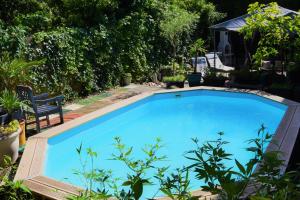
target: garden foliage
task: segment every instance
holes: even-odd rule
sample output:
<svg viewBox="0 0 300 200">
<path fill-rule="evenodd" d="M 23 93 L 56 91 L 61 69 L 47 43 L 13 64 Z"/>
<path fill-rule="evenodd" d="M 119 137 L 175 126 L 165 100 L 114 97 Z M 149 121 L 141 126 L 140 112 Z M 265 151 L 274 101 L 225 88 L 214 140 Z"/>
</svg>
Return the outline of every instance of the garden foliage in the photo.
<svg viewBox="0 0 300 200">
<path fill-rule="evenodd" d="M 249 5 L 248 12 L 249 17 L 246 18 L 246 25 L 242 27 L 240 31 L 243 35 L 246 41 L 252 40 L 252 42 L 259 37 L 257 48 L 252 56 L 254 63 L 257 67 L 261 66 L 261 62 L 264 60 L 270 59 L 277 56 L 281 56 L 281 60 L 284 60 L 284 57 L 287 53 L 289 48 L 294 42 L 290 43 L 291 39 L 296 36 L 292 33 L 297 33 L 296 29 L 300 27 L 297 23 L 299 16 L 282 15 L 281 7 L 275 2 L 265 5 L 257 2 Z"/>
<path fill-rule="evenodd" d="M 12 177 L 16 172 L 17 167 L 14 163 L 13 165 L 11 158 L 9 156 L 5 156 L 4 161 L 4 166 L 0 166 L 0 181 L 1 185 L 0 190 L 0 199 L 3 200 L 32 200 L 36 199 L 34 198 L 32 192 L 21 182 L 23 181 L 11 181 Z M 16 123 L 19 123 L 16 121 L 11 123 L 9 129 L 13 129 Z"/>
<path fill-rule="evenodd" d="M 166 34 L 167 27 L 163 25 L 167 16 L 178 15 L 177 11 L 185 14 L 183 20 L 172 24 L 176 34 L 176 44 L 184 44 L 176 49 L 178 56 L 188 53 L 184 47 L 193 41 L 194 36 L 203 36 L 203 29 L 195 31 L 186 28 L 190 26 L 187 16 L 193 16 L 192 22 L 199 27 L 207 27 L 224 15 L 217 12 L 215 6 L 205 0 L 200 2 L 193 0 L 176 1 L 172 0 L 165 1 L 157 0 L 136 1 L 132 0 L 127 1 L 115 0 L 65 0 L 59 1 L 49 0 L 45 1 L 33 0 L 4 0 L 0 9 L 0 41 L 1 57 L 8 53 L 11 59 L 24 59 L 28 61 L 45 59 L 44 63 L 31 69 L 30 80 L 23 83 L 35 86 L 35 92 L 47 91 L 53 94 L 62 93 L 69 99 L 79 96 L 84 96 L 96 91 L 106 89 L 118 85 L 124 74 L 131 73 L 134 82 L 140 82 L 149 80 L 152 74 L 158 71 L 162 65 L 168 64 L 174 57 L 174 50 L 173 45 Z M 176 33 L 189 33 L 184 35 Z"/>
</svg>

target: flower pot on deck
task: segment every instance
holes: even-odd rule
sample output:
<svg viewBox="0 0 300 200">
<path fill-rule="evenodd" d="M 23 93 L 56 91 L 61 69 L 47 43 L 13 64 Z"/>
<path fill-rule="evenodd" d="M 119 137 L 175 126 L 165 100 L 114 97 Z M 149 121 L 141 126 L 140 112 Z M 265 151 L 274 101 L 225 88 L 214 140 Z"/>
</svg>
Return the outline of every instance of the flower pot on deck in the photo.
<svg viewBox="0 0 300 200">
<path fill-rule="evenodd" d="M 194 74 L 190 74 L 187 76 L 189 85 L 191 87 L 200 86 L 201 84 L 201 80 L 202 74 L 200 73 L 192 73 Z"/>
<path fill-rule="evenodd" d="M 9 119 L 9 117 L 8 113 L 2 112 L 0 110 L 0 125 L 4 125 L 4 124 L 8 123 Z"/>
<path fill-rule="evenodd" d="M 21 133 L 21 129 L 20 127 L 17 131 L 11 134 L 7 135 L 1 136 L 0 141 L 0 166 L 3 166 L 4 163 L 3 163 L 5 155 L 11 157 L 11 161 L 14 163 L 17 159 L 18 158 L 19 144 L 19 134 Z"/>
</svg>

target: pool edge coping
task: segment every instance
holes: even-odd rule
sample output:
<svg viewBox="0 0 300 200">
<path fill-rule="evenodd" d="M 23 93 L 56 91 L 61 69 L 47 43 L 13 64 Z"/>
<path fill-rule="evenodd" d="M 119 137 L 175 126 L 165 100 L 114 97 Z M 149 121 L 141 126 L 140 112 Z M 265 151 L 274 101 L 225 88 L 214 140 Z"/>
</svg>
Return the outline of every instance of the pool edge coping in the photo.
<svg viewBox="0 0 300 200">
<path fill-rule="evenodd" d="M 52 128 L 44 132 L 31 137 L 28 140 L 22 157 L 14 180 L 23 180 L 25 185 L 26 185 L 34 192 L 51 199 L 62 199 L 68 195 L 80 194 L 79 193 L 80 188 L 69 184 L 54 180 L 46 176 L 42 175 L 44 167 L 45 156 L 47 149 L 47 140 L 50 138 L 60 134 L 65 131 L 106 114 L 156 94 L 173 93 L 187 91 L 202 90 L 206 90 L 230 92 L 239 92 L 257 95 L 289 106 L 287 110 L 275 132 L 273 139 L 278 138 L 280 141 L 280 145 L 279 150 L 284 152 L 283 158 L 285 158 L 285 165 L 281 168 L 281 172 L 285 171 L 295 143 L 299 131 L 300 125 L 296 122 L 300 121 L 300 103 L 295 102 L 284 98 L 267 93 L 263 91 L 242 89 L 200 86 L 200 87 L 166 90 L 162 90 L 142 93 L 121 101 L 97 110 L 58 126 Z M 196 192 L 205 195 L 207 198 L 207 193 L 202 191 L 197 190 Z M 270 144 L 267 150 L 271 150 L 273 148 Z"/>
</svg>

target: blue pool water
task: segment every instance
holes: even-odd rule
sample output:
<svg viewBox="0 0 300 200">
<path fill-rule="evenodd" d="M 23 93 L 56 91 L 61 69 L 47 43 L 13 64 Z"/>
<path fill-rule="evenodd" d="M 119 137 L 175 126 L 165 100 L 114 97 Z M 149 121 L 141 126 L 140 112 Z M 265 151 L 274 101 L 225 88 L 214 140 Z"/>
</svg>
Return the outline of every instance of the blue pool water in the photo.
<svg viewBox="0 0 300 200">
<path fill-rule="evenodd" d="M 191 164 L 191 162 L 183 157 L 184 153 L 194 148 L 191 138 L 198 138 L 200 142 L 217 139 L 217 133 L 221 131 L 225 133 L 223 138 L 231 143 L 225 147 L 228 152 L 233 154 L 235 158 L 245 163 L 253 156 L 244 149 L 247 147 L 247 140 L 255 138 L 259 129 L 261 124 L 267 126 L 270 133 L 274 133 L 285 113 L 287 106 L 258 96 L 244 93 L 237 93 L 203 90 L 197 90 L 186 92 L 161 94 L 157 94 L 78 126 L 48 140 L 48 145 L 46 162 L 44 174 L 49 177 L 61 181 L 84 187 L 83 183 L 77 176 L 73 174 L 74 170 L 81 169 L 79 159 L 75 149 L 82 144 L 84 149 L 89 147 L 98 153 L 99 157 L 96 163 L 97 167 L 103 169 L 111 169 L 115 177 L 125 178 L 128 171 L 123 164 L 118 161 L 110 160 L 112 154 L 117 153 L 113 145 L 114 142 L 113 137 L 119 136 L 126 145 L 135 147 L 133 149 L 135 158 L 143 158 L 144 153 L 140 150 L 147 144 L 153 144 L 156 138 L 160 138 L 164 146 L 160 151 L 160 155 L 167 155 L 167 160 L 157 164 L 160 166 L 170 166 L 170 170 Z M 158 187 L 154 185 L 145 187 L 144 197 L 153 197 L 156 193 Z M 197 189 L 202 185 L 202 181 L 192 179 L 191 182 L 192 189 Z M 229 160 L 226 164 L 229 166 L 234 165 Z M 152 173 L 146 177 L 153 177 Z"/>
</svg>

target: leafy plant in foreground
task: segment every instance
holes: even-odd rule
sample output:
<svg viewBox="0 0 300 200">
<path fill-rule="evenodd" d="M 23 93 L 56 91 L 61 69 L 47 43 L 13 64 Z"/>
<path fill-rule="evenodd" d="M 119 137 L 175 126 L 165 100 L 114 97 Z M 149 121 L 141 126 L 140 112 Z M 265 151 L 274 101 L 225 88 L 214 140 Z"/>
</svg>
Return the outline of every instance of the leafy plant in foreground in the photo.
<svg viewBox="0 0 300 200">
<path fill-rule="evenodd" d="M 97 168 L 95 168 L 95 160 L 98 156 L 99 155 L 90 148 L 86 149 L 87 158 L 83 160 L 82 152 L 83 152 L 82 148 L 82 144 L 77 148 L 76 149 L 77 153 L 79 156 L 81 166 L 81 170 L 74 170 L 74 174 L 78 176 L 84 185 L 86 189 L 82 192 L 81 192 L 79 196 L 73 196 L 66 198 L 70 200 L 91 199 L 107 199 L 111 197 L 111 196 L 108 189 L 109 188 L 109 184 L 112 182 L 111 177 L 112 174 L 111 171 L 102 170 Z"/>
<path fill-rule="evenodd" d="M 227 154 L 223 146 L 229 143 L 222 140 L 221 135 L 222 137 L 223 133 L 219 133 L 219 138 L 214 141 L 209 141 L 204 144 L 200 146 L 197 139 L 193 139 L 197 146 L 197 150 L 190 151 L 189 153 L 193 155 L 193 156 L 187 158 L 196 162 L 190 166 L 196 173 L 196 177 L 200 180 L 205 180 L 206 185 L 202 186 L 203 190 L 208 191 L 214 194 L 218 194 L 224 199 L 237 199 L 242 190 L 246 186 L 247 182 L 238 182 L 236 176 L 242 176 L 242 174 L 235 172 L 232 167 L 227 167 L 224 162 L 226 160 L 231 160 L 231 154 Z M 247 170 L 243 170 L 245 174 L 253 170 L 249 164 L 249 168 Z M 237 162 L 238 167 L 242 165 Z"/>
<path fill-rule="evenodd" d="M 26 186 L 22 184 L 22 181 L 14 181 L 10 180 L 12 179 L 11 175 L 15 173 L 16 169 L 16 167 L 12 162 L 10 157 L 9 156 L 5 156 L 4 161 L 4 166 L 0 168 L 0 184 L 1 182 L 0 189 L 0 199 L 3 200 L 34 200 L 33 196 L 31 192 Z"/>
<path fill-rule="evenodd" d="M 78 176 L 83 183 L 86 189 L 81 192 L 79 196 L 71 196 L 67 198 L 70 200 L 82 200 L 88 199 L 92 200 L 97 199 L 106 199 L 113 197 L 122 200 L 137 200 L 143 195 L 144 185 L 151 184 L 151 177 L 146 177 L 147 171 L 151 169 L 156 170 L 160 170 L 155 165 L 156 162 L 164 160 L 166 156 L 158 156 L 158 150 L 162 147 L 160 139 L 157 139 L 155 144 L 146 146 L 143 150 L 146 156 L 145 160 L 132 158 L 133 147 L 127 147 L 122 142 L 120 138 L 116 137 L 115 140 L 115 146 L 118 152 L 117 154 L 113 154 L 112 160 L 121 161 L 129 168 L 132 174 L 127 174 L 127 180 L 123 181 L 119 178 L 112 178 L 112 172 L 100 169 L 95 166 L 95 160 L 99 155 L 90 148 L 86 148 L 87 158 L 83 160 L 83 149 L 81 144 L 76 150 L 79 156 L 81 166 L 81 170 L 74 170 L 74 174 Z M 129 187 L 129 190 L 126 191 L 123 187 Z M 119 187 L 120 184 L 122 188 Z"/>
<path fill-rule="evenodd" d="M 253 145 L 246 150 L 254 153 L 254 157 L 248 161 L 245 165 L 241 164 L 238 160 L 234 159 L 237 170 L 232 167 L 225 166 L 224 161 L 227 160 L 232 160 L 232 155 L 226 152 L 224 146 L 229 143 L 222 140 L 223 133 L 219 133 L 219 138 L 214 141 L 209 141 L 200 146 L 198 139 L 193 139 L 197 146 L 197 149 L 189 152 L 187 158 L 194 161 L 194 164 L 188 167 L 195 171 L 199 180 L 204 180 L 205 185 L 201 188 L 214 194 L 218 194 L 221 199 L 228 200 L 233 200 L 249 198 L 254 200 L 263 199 L 295 199 L 295 197 L 299 198 L 299 187 L 293 182 L 292 178 L 295 177 L 295 172 L 289 172 L 282 175 L 280 171 L 283 162 L 280 158 L 280 151 L 265 151 L 267 144 L 271 142 L 276 148 L 276 144 L 271 141 L 272 135 L 266 132 L 266 128 L 262 125 L 258 132 L 258 138 L 248 142 Z M 256 187 L 255 193 L 245 194 L 246 189 L 249 184 L 250 184 Z"/>
<path fill-rule="evenodd" d="M 165 160 L 166 156 L 158 156 L 158 152 L 161 147 L 162 149 L 161 140 L 157 137 L 156 142 L 154 145 L 149 145 L 142 149 L 146 156 L 146 159 L 136 159 L 132 158 L 132 153 L 133 147 L 128 148 L 122 143 L 120 138 L 116 137 L 115 140 L 115 146 L 118 151 L 118 155 L 113 155 L 113 159 L 121 161 L 133 172 L 127 175 L 127 180 L 123 182 L 122 186 L 127 186 L 130 188 L 126 193 L 123 189 L 119 194 L 116 194 L 117 198 L 122 199 L 128 199 L 126 198 L 138 200 L 142 196 L 143 192 L 144 186 L 151 183 L 150 177 L 146 177 L 146 172 L 151 169 L 160 169 L 154 166 L 156 162 Z"/>
<path fill-rule="evenodd" d="M 156 177 L 160 182 L 160 191 L 161 191 L 168 197 L 172 199 L 181 200 L 195 200 L 199 198 L 198 196 L 192 196 L 191 192 L 190 191 L 190 186 L 189 169 L 184 168 L 180 169 L 176 169 L 176 171 L 169 176 L 165 177 L 166 168 L 162 169 L 161 169 Z"/>
</svg>

